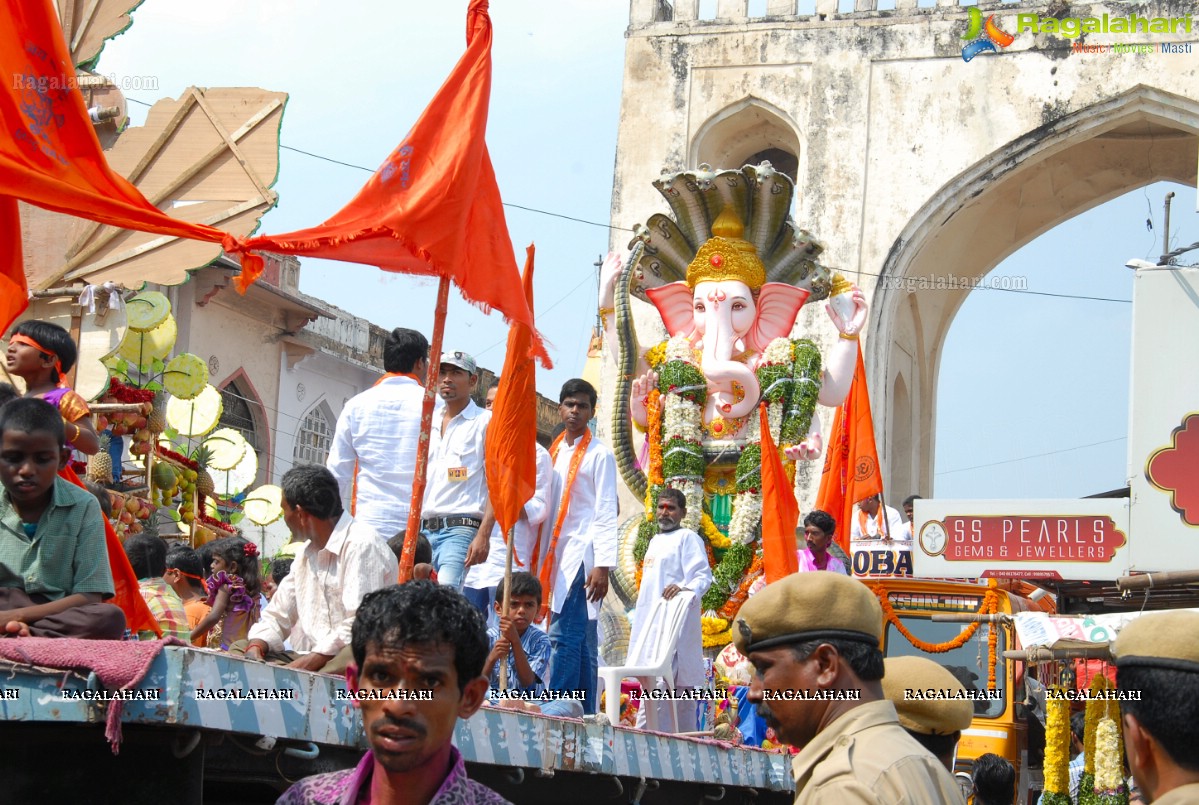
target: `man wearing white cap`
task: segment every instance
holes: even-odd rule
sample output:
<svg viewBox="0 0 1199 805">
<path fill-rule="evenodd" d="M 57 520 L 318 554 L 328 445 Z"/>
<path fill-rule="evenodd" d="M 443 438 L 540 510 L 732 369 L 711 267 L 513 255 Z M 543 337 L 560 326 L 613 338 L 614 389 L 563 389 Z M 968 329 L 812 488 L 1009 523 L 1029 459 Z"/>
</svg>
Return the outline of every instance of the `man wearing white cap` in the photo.
<svg viewBox="0 0 1199 805">
<path fill-rule="evenodd" d="M 445 405 L 440 417 L 435 417 L 430 438 L 428 473 L 422 511 L 422 529 L 430 541 L 433 551 L 433 563 L 440 583 L 461 588 L 466 568 L 486 560 L 489 548 L 488 540 L 494 520 L 489 503 L 484 467 L 486 430 L 492 414 L 476 405 L 471 396 L 477 386 L 478 374 L 475 358 L 462 351 L 448 351 L 441 354 L 438 393 Z"/>
</svg>

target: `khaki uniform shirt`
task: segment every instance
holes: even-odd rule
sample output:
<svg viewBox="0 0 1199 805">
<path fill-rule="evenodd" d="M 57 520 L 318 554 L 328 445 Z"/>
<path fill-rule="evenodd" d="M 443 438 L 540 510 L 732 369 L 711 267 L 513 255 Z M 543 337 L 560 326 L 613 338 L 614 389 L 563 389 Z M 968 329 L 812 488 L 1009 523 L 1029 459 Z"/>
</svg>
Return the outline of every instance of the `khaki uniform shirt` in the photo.
<svg viewBox="0 0 1199 805">
<path fill-rule="evenodd" d="M 1193 803 L 1199 803 L 1199 783 L 1192 783 L 1171 790 L 1153 800 L 1154 805 L 1190 805 Z"/>
<path fill-rule="evenodd" d="M 899 725 L 894 705 L 887 700 L 862 704 L 838 718 L 815 737 L 793 760 L 793 773 L 796 783 L 796 805 L 856 805 L 962 805 L 962 795 L 952 776 L 934 756 L 921 746 Z"/>
</svg>

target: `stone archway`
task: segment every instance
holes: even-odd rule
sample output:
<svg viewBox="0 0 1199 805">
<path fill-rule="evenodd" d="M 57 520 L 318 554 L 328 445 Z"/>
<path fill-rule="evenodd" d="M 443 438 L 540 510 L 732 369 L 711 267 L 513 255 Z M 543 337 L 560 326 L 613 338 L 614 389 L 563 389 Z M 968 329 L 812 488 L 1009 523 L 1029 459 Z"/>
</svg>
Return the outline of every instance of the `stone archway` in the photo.
<svg viewBox="0 0 1199 805">
<path fill-rule="evenodd" d="M 1194 184 L 1199 143 L 1199 102 L 1142 85 L 1107 100 L 1079 110 L 1009 142 L 942 187 L 914 215 L 890 248 L 873 296 L 867 359 L 871 388 L 879 390 L 871 404 L 888 411 L 897 401 L 897 389 L 905 389 L 912 430 L 904 435 L 897 416 L 882 418 L 877 436 L 888 489 L 899 480 L 929 496 L 932 492 L 937 384 L 942 343 L 973 281 L 984 276 L 1011 253 L 1061 222 L 1137 187 L 1162 179 Z M 922 280 L 930 292 L 920 291 Z"/>
</svg>

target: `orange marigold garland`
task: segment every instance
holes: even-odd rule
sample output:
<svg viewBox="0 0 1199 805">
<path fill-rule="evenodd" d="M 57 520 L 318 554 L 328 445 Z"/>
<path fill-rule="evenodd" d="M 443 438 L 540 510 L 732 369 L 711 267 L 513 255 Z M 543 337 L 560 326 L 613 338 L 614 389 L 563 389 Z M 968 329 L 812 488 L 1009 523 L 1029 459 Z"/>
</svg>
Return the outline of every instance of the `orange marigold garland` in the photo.
<svg viewBox="0 0 1199 805">
<path fill-rule="evenodd" d="M 886 621 L 895 627 L 913 646 L 926 653 L 944 653 L 959 648 L 967 643 L 977 631 L 980 622 L 972 623 L 954 639 L 941 643 L 929 643 L 918 638 L 907 629 L 889 602 L 886 591 L 877 585 L 870 585 L 879 601 Z M 977 614 L 993 614 L 997 611 L 998 597 L 994 590 L 987 590 Z M 994 666 L 993 656 L 989 665 Z M 993 681 L 993 671 L 989 681 Z"/>
<path fill-rule="evenodd" d="M 650 485 L 660 485 L 664 484 L 663 469 L 662 436 L 662 415 L 661 394 L 658 389 L 653 389 L 648 396 L 647 407 L 647 438 L 649 449 L 648 481 Z"/>
<path fill-rule="evenodd" d="M 996 672 L 998 641 L 998 635 L 1000 624 L 994 623 L 989 624 L 988 645 L 988 690 L 996 690 L 997 685 Z"/>
<path fill-rule="evenodd" d="M 731 594 L 726 602 L 718 611 L 721 618 L 732 619 L 741 605 L 748 597 L 748 591 L 753 582 L 762 571 L 762 554 L 756 554 L 751 564 L 737 590 Z"/>
</svg>

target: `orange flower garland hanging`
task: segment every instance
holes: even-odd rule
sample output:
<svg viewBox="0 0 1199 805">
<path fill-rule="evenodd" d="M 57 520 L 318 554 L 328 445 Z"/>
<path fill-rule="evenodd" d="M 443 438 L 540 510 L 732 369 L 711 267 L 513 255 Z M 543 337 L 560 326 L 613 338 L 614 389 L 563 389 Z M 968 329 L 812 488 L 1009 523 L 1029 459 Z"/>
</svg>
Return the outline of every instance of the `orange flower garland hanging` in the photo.
<svg viewBox="0 0 1199 805">
<path fill-rule="evenodd" d="M 648 396 L 647 405 L 647 439 L 649 447 L 649 464 L 648 481 L 651 486 L 655 486 L 664 484 L 663 469 L 662 436 L 662 413 L 661 394 L 658 389 L 653 389 Z"/>
<path fill-rule="evenodd" d="M 905 626 L 889 602 L 886 591 L 879 586 L 870 585 L 879 601 L 886 621 L 895 627 L 913 646 L 926 653 L 943 653 L 957 649 L 966 644 L 975 634 L 981 622 L 973 622 L 954 639 L 941 643 L 929 643 L 913 635 Z M 998 597 L 994 590 L 987 590 L 977 614 L 988 615 L 996 613 L 998 605 Z M 995 641 L 991 642 L 989 663 L 992 669 L 989 678 L 989 684 L 993 690 L 994 676 L 995 652 L 997 648 L 997 636 Z M 990 629 L 992 635 L 997 635 L 997 629 Z"/>
</svg>

